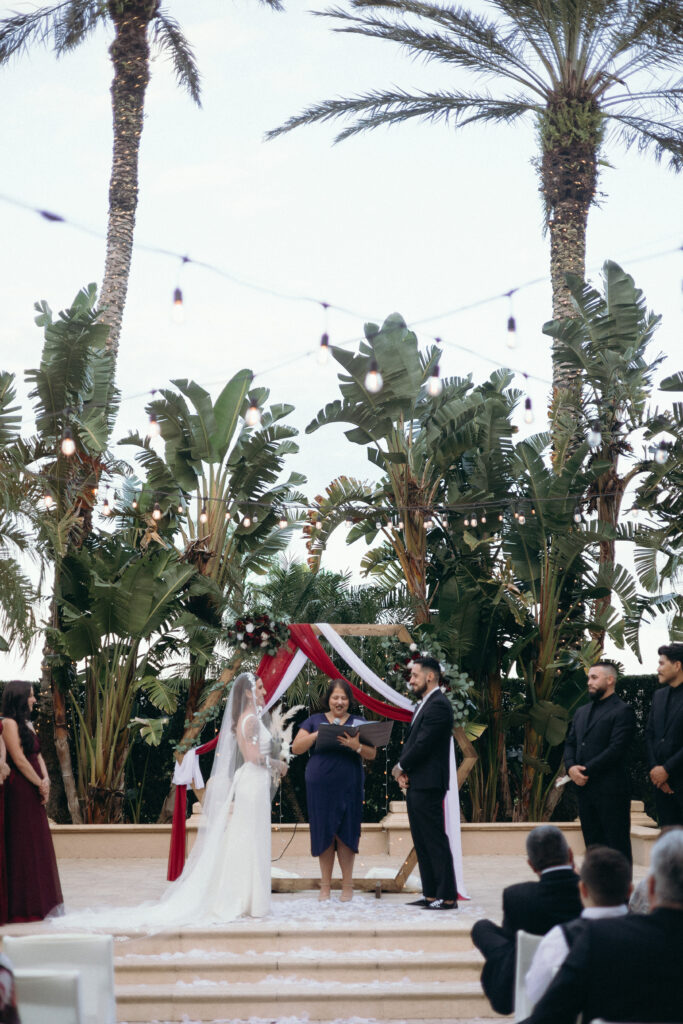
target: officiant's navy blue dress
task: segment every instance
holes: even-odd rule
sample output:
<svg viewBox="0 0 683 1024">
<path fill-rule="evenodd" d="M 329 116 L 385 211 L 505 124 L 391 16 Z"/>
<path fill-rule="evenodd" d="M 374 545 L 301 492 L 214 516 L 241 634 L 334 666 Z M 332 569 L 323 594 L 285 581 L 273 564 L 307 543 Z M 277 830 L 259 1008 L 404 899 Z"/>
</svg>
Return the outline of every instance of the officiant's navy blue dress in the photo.
<svg viewBox="0 0 683 1024">
<path fill-rule="evenodd" d="M 357 853 L 360 837 L 364 790 L 364 772 L 361 758 L 356 752 L 339 745 L 339 751 L 320 753 L 313 746 L 305 774 L 312 856 L 319 856 L 330 846 L 336 836 L 353 851 Z M 303 722 L 300 728 L 310 733 L 316 732 L 320 725 L 330 724 L 324 713 L 316 713 Z M 350 727 L 365 724 L 365 719 L 351 714 L 344 725 Z"/>
</svg>

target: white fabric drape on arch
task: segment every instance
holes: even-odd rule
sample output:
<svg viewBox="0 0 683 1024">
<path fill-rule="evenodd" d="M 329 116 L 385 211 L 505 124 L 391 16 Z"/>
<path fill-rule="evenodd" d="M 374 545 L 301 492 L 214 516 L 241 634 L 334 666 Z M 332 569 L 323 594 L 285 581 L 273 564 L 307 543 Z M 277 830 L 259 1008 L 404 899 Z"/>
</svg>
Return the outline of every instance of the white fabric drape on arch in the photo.
<svg viewBox="0 0 683 1024">
<path fill-rule="evenodd" d="M 415 705 L 409 698 L 397 692 L 373 672 L 355 653 L 329 623 L 315 623 L 321 634 L 327 639 L 330 645 L 359 677 L 390 703 L 405 710 L 414 710 Z M 445 826 L 449 841 L 459 896 L 468 899 L 464 883 L 460 820 L 460 810 L 454 742 L 451 738 L 450 751 L 450 784 L 444 802 Z M 270 709 L 284 694 L 295 679 L 308 659 L 302 650 L 298 649 L 282 678 L 276 690 L 266 704 L 266 710 Z"/>
</svg>

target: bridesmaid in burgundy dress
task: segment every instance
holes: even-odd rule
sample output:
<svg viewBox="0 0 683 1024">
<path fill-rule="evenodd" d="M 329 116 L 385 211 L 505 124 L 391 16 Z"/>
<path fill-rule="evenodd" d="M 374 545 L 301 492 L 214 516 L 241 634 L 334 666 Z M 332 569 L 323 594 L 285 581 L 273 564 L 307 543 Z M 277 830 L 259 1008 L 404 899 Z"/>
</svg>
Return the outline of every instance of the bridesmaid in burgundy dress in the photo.
<svg viewBox="0 0 683 1024">
<path fill-rule="evenodd" d="M 13 923 L 43 920 L 49 912 L 59 911 L 63 901 L 56 860 L 45 807 L 49 791 L 49 780 L 37 737 L 30 721 L 30 713 L 36 701 L 30 682 L 14 681 L 6 684 L 2 699 L 3 732 L 11 774 L 5 784 L 5 816 L 4 831 L 7 875 L 8 921 Z"/>
<path fill-rule="evenodd" d="M 7 923 L 8 908 L 7 903 L 7 886 L 4 831 L 4 783 L 10 771 L 6 761 L 6 750 L 2 735 L 2 721 L 0 718 L 0 925 Z"/>
</svg>

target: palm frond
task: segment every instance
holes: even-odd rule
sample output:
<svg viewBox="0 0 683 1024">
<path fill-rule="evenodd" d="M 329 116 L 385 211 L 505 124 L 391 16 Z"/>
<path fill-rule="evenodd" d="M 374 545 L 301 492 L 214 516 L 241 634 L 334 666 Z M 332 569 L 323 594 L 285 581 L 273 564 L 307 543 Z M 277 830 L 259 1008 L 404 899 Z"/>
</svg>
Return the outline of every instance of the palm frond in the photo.
<svg viewBox="0 0 683 1024">
<path fill-rule="evenodd" d="M 152 25 L 153 40 L 170 58 L 178 84 L 184 87 L 198 106 L 201 106 L 201 78 L 194 54 L 177 21 L 160 8 L 156 13 Z"/>
</svg>

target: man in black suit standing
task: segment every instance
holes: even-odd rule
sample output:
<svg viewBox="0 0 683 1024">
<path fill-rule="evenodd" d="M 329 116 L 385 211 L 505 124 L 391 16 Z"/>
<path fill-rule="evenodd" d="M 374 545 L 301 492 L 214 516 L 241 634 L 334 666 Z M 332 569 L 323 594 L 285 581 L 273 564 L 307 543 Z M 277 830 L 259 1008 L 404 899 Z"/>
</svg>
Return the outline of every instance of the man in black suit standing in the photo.
<svg viewBox="0 0 683 1024">
<path fill-rule="evenodd" d="M 539 881 L 520 883 L 507 887 L 503 892 L 503 921 L 501 927 L 486 919 L 476 922 L 472 930 L 472 940 L 486 959 L 481 978 L 482 987 L 494 1010 L 503 1015 L 513 1011 L 516 932 L 520 930 L 543 936 L 554 926 L 579 917 L 582 911 L 577 875 L 574 870 L 572 853 L 562 832 L 553 825 L 540 825 L 528 834 L 526 844 L 528 864 L 539 877 Z"/>
<path fill-rule="evenodd" d="M 683 830 L 673 828 L 658 840 L 652 850 L 649 884 L 651 912 L 646 915 L 630 914 L 620 918 L 586 921 L 553 981 L 524 1024 L 574 1024 L 580 1012 L 585 1022 L 600 1018 L 611 1021 L 672 1022 L 679 1024 L 683 1019 L 683 987 L 680 976 L 683 959 Z"/>
<path fill-rule="evenodd" d="M 564 759 L 570 778 L 578 788 L 579 817 L 586 846 L 603 845 L 618 850 L 632 863 L 630 832 L 630 781 L 626 766 L 626 757 L 634 742 L 636 723 L 634 710 L 616 695 L 617 669 L 611 662 L 600 661 L 589 670 L 587 683 L 590 702 L 576 710 L 565 744 Z"/>
<path fill-rule="evenodd" d="M 429 910 L 457 910 L 457 890 L 451 851 L 445 827 L 443 802 L 449 786 L 450 745 L 453 727 L 453 713 L 450 703 L 439 688 L 441 673 L 439 662 L 431 657 L 426 656 L 414 659 L 409 686 L 420 701 L 415 711 L 402 749 L 400 761 L 391 771 L 406 794 L 408 815 L 412 837 L 417 856 L 424 896 L 414 904 Z"/>
<path fill-rule="evenodd" d="M 656 788 L 655 795 L 656 807 L 660 826 L 683 825 L 683 644 L 675 643 L 659 647 L 658 680 L 662 687 L 654 695 L 646 729 L 646 744 L 650 779 Z"/>
</svg>

